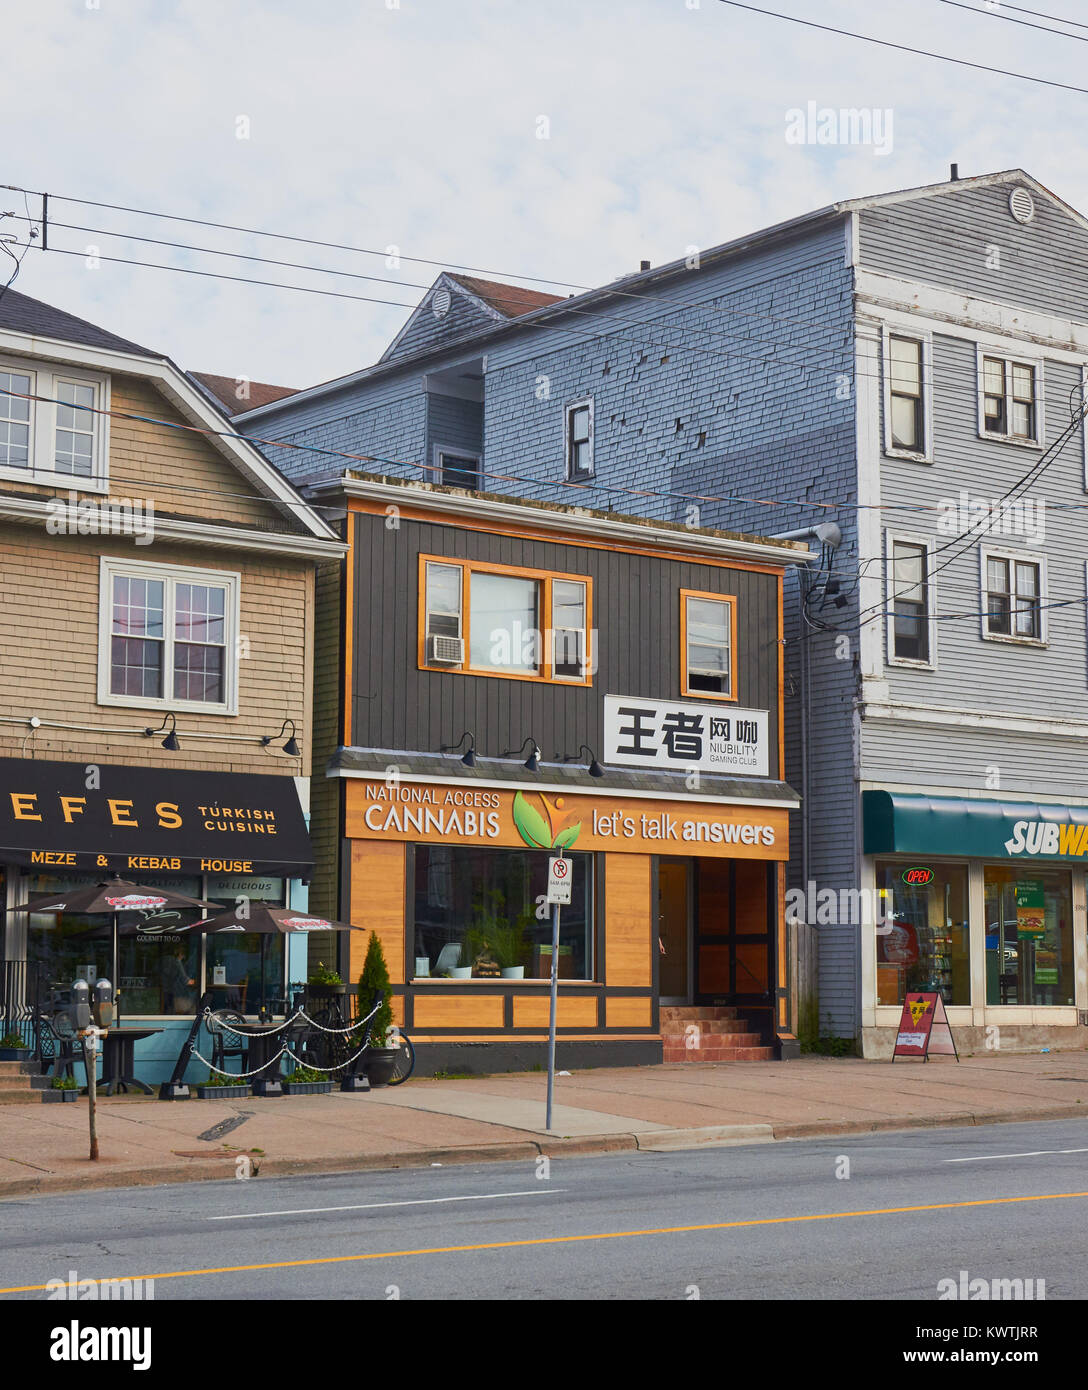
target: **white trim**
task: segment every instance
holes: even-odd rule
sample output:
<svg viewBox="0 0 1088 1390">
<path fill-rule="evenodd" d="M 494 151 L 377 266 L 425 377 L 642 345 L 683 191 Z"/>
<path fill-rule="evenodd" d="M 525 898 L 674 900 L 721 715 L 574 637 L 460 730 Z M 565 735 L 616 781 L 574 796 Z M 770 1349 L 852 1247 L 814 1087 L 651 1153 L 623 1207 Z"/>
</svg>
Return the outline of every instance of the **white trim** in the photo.
<svg viewBox="0 0 1088 1390">
<path fill-rule="evenodd" d="M 884 323 L 882 333 L 883 434 L 883 452 L 885 456 L 925 463 L 933 463 L 933 402 L 932 335 L 926 330 L 901 331 Z M 892 442 L 890 341 L 892 337 L 913 341 L 921 345 L 921 404 L 923 416 L 923 451 L 895 447 Z"/>
<path fill-rule="evenodd" d="M 922 671 L 937 671 L 937 587 L 933 582 L 931 560 L 934 544 L 934 537 L 893 528 L 886 528 L 884 534 L 885 540 L 884 571 L 886 646 L 886 658 L 889 666 Z M 926 605 L 929 657 L 926 661 L 897 657 L 894 650 L 894 637 L 893 548 L 895 541 L 924 548 L 926 560 Z"/>
<path fill-rule="evenodd" d="M 980 545 L 979 550 L 980 578 L 980 634 L 983 641 L 1039 649 L 1048 646 L 1047 613 L 1047 558 L 1045 552 L 1013 549 L 1006 547 Z M 987 559 L 992 557 L 1010 562 L 1014 567 L 1016 563 L 1027 563 L 1037 567 L 1039 574 L 1039 626 L 1040 634 L 1038 638 L 992 633 L 988 631 L 987 594 Z M 1016 573 L 1010 568 L 1011 602 L 1015 606 Z M 1014 615 L 1010 613 L 1010 627 L 1014 627 Z"/>
<path fill-rule="evenodd" d="M 1044 383 L 1044 363 L 1041 357 L 1022 354 L 1010 354 L 1005 346 L 996 346 L 980 338 L 976 343 L 976 376 L 977 432 L 980 439 L 1015 445 L 1040 450 L 1045 436 Z M 1011 368 L 1015 365 L 1031 368 L 1034 375 L 1034 437 L 1028 438 L 985 430 L 984 394 L 984 361 L 986 357 L 998 358 L 1003 362 L 1005 370 L 1005 393 L 1006 423 L 1009 424 L 1011 397 Z"/>
<path fill-rule="evenodd" d="M 104 412 L 110 409 L 110 380 L 108 375 L 75 370 L 64 366 L 43 368 L 38 364 L 14 355 L 0 357 L 0 369 L 29 375 L 31 379 L 30 395 L 44 398 L 30 401 L 30 433 L 27 469 L 0 464 L 0 478 L 38 486 L 60 487 L 70 491 L 104 493 L 109 488 L 109 414 L 95 413 L 90 415 L 92 444 L 92 473 L 88 475 L 72 474 L 56 468 L 57 393 L 59 383 L 89 386 L 95 391 L 95 412 Z M 77 412 L 77 419 L 84 419 L 84 412 Z"/>
<path fill-rule="evenodd" d="M 73 364 L 102 372 L 119 372 L 152 382 L 189 423 L 213 432 L 203 436 L 263 495 L 279 504 L 283 512 L 304 525 L 315 538 L 336 540 L 336 534 L 262 454 L 241 435 L 228 437 L 219 432 L 229 419 L 209 402 L 203 392 L 169 359 L 149 357 L 110 349 L 97 349 L 0 328 L 0 351 L 53 363 Z"/>
<path fill-rule="evenodd" d="M 859 780 L 858 791 L 878 790 L 897 794 L 927 797 L 932 796 L 985 802 L 991 804 L 1023 805 L 1028 804 L 1051 804 L 1064 807 L 1088 809 L 1088 800 L 1051 793 L 1005 791 L 996 798 L 990 791 L 977 788 L 959 788 L 939 789 L 881 779 L 877 780 Z M 957 858 L 953 852 L 946 856 L 933 856 L 929 857 Z"/>
<path fill-rule="evenodd" d="M 465 491 L 434 488 L 414 482 L 400 484 L 390 480 L 372 480 L 346 475 L 314 488 L 316 494 L 342 491 L 345 495 L 404 507 L 409 506 L 480 520 L 575 533 L 617 544 L 632 543 L 637 545 L 784 567 L 812 562 L 819 556 L 801 543 L 726 537 L 681 527 L 667 528 L 652 522 L 642 523 L 632 519 L 616 520 L 595 511 L 555 504 L 535 505 L 521 501 L 500 500 Z"/>
<path fill-rule="evenodd" d="M 864 326 L 855 332 L 855 439 L 858 499 L 857 520 L 858 612 L 871 612 L 881 606 L 882 584 L 878 566 L 882 556 L 881 497 L 880 384 L 879 379 L 882 344 L 879 334 L 873 328 Z M 884 679 L 884 647 L 881 630 L 875 622 L 861 623 L 858 636 L 860 667 L 863 679 Z"/>
<path fill-rule="evenodd" d="M 863 704 L 863 717 L 867 719 L 883 719 L 895 722 L 929 724 L 960 728 L 979 728 L 988 732 L 996 729 L 1045 736 L 1088 738 L 1088 720 L 1068 720 L 1035 718 L 1005 711 L 993 711 L 888 700 Z"/>
<path fill-rule="evenodd" d="M 564 407 L 563 416 L 564 448 L 564 474 L 567 481 L 577 481 L 594 477 L 596 472 L 594 418 L 594 401 L 592 396 L 586 396 L 567 403 Z M 587 408 L 589 417 L 588 427 L 589 469 L 575 472 L 572 466 L 570 443 L 570 423 L 572 414 L 578 410 Z"/>
<path fill-rule="evenodd" d="M 470 786 L 513 791 L 528 789 L 566 795 L 591 796 L 595 794 L 661 802 L 718 803 L 786 809 L 798 809 L 801 803 L 799 798 L 773 800 L 761 798 L 728 797 L 706 793 L 695 795 L 676 792 L 648 792 L 612 786 L 594 779 L 595 785 L 582 789 L 566 784 L 553 784 L 537 782 L 430 776 L 414 773 L 404 773 L 401 781 L 440 785 Z M 326 778 L 345 778 L 383 782 L 386 774 L 379 770 L 364 771 L 352 769 L 338 768 L 325 771 Z"/>
<path fill-rule="evenodd" d="M 202 569 L 171 564 L 161 564 L 103 554 L 100 558 L 97 701 L 98 705 L 231 716 L 238 714 L 240 604 L 241 573 L 235 571 Z M 115 576 L 130 576 L 164 583 L 163 687 L 171 692 L 161 697 L 123 696 L 111 693 L 112 581 Z M 224 635 L 224 702 L 214 703 L 177 699 L 172 695 L 174 631 L 173 587 L 177 583 L 201 584 L 226 589 Z"/>
</svg>

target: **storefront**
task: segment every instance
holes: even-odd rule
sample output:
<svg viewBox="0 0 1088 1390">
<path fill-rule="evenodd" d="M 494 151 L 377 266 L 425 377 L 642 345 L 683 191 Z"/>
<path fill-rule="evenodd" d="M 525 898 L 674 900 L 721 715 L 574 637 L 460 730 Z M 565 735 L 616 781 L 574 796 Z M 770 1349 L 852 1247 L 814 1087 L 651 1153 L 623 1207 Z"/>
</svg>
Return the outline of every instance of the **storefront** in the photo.
<svg viewBox="0 0 1088 1390">
<path fill-rule="evenodd" d="M 870 790 L 863 792 L 865 870 L 874 906 L 872 929 L 863 933 L 863 1005 L 867 1056 L 889 1050 L 906 990 L 938 991 L 945 1000 L 952 1028 L 962 1030 L 963 1047 L 991 1048 L 1050 1044 L 1084 1048 L 1088 1003 L 1085 913 L 1085 867 L 1088 862 L 1088 807 L 921 796 Z"/>
<path fill-rule="evenodd" d="M 572 902 L 561 910 L 557 970 L 559 985 L 558 1024 L 567 1063 L 607 1065 L 661 1061 L 659 1004 L 741 1004 L 768 1041 L 774 1041 L 781 980 L 786 978 L 781 920 L 783 866 L 788 854 L 788 812 L 797 800 L 783 784 L 707 777 L 697 794 L 660 794 L 668 778 L 615 773 L 593 794 L 563 783 L 560 769 L 542 767 L 534 780 L 515 780 L 509 765 L 479 759 L 472 778 L 452 777 L 447 759 L 440 775 L 380 777 L 349 765 L 368 756 L 349 749 L 337 769 L 345 781 L 346 887 L 352 920 L 374 928 L 382 938 L 393 984 L 396 1012 L 427 1066 L 502 1069 L 541 1062 L 549 1008 L 552 921 L 545 895 L 548 859 L 562 850 L 573 862 Z M 344 942 L 349 979 L 357 979 L 366 941 Z"/>
<path fill-rule="evenodd" d="M 0 901 L 9 907 L 42 895 L 84 886 L 115 874 L 149 889 L 164 888 L 231 908 L 243 897 L 279 906 L 305 907 L 311 863 L 309 837 L 294 778 L 0 758 Z M 141 1076 L 150 1081 L 166 1079 L 201 996 L 208 990 L 221 1003 L 254 1015 L 262 1002 L 283 997 L 288 981 L 306 978 L 306 940 L 285 947 L 285 937 L 267 938 L 262 959 L 261 938 L 248 932 L 210 937 L 185 930 L 204 915 L 198 909 L 160 910 L 150 900 L 139 912 L 121 915 L 118 986 L 123 1017 L 151 1022 L 162 1031 L 140 1045 Z M 110 917 L 55 913 L 36 915 L 8 912 L 1 941 L 4 960 L 25 960 L 44 988 L 111 974 Z"/>
</svg>

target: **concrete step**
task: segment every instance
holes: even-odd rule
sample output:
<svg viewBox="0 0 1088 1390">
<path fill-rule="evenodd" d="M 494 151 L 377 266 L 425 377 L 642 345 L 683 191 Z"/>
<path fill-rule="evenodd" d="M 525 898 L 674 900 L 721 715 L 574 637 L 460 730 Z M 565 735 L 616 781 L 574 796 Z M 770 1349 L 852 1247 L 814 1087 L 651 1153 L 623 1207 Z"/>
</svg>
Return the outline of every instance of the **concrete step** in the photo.
<svg viewBox="0 0 1088 1390">
<path fill-rule="evenodd" d="M 661 1006 L 659 1013 L 660 1019 L 663 1023 L 667 1021 L 682 1021 L 686 1022 L 710 1019 L 729 1019 L 737 1017 L 737 1008 L 732 1006 Z"/>
<path fill-rule="evenodd" d="M 768 1061 L 774 1059 L 774 1048 L 758 1046 L 687 1049 L 666 1046 L 663 1050 L 663 1063 L 690 1063 Z"/>
<path fill-rule="evenodd" d="M 661 1035 L 666 1038 L 684 1038 L 694 1030 L 701 1036 L 710 1033 L 719 1034 L 733 1034 L 745 1032 L 750 1028 L 750 1024 L 742 1019 L 706 1019 L 708 1020 L 668 1021 L 661 1024 Z"/>
<path fill-rule="evenodd" d="M 0 1089 L 0 1106 L 10 1104 L 41 1103 L 41 1091 L 28 1088 L 21 1088 Z"/>
<path fill-rule="evenodd" d="M 663 1034 L 663 1045 L 666 1050 L 677 1049 L 700 1055 L 711 1049 L 755 1047 L 761 1045 L 763 1040 L 760 1033 L 752 1031 L 740 1031 L 729 1033 L 703 1031 L 698 1036 L 697 1045 L 689 1046 L 687 1038 Z"/>
</svg>

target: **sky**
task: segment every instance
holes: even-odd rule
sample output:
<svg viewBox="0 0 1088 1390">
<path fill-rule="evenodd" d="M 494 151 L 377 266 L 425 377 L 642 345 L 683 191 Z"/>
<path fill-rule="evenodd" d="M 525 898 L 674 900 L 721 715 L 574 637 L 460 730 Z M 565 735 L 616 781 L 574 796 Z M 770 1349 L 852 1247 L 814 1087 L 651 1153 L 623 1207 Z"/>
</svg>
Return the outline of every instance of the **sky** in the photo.
<svg viewBox="0 0 1088 1390">
<path fill-rule="evenodd" d="M 41 0 L 0 0 L 6 44 L 0 111 L 6 133 L 0 181 L 31 193 L 0 192 L 0 234 L 26 240 L 28 214 L 40 226 L 41 192 L 49 193 L 49 250 L 27 249 L 15 286 L 196 369 L 301 388 L 374 362 L 444 265 L 565 294 L 703 249 L 838 200 L 942 181 L 955 160 L 963 176 L 1022 166 L 1072 205 L 1088 213 L 1088 95 L 969 69 L 803 27 L 711 0 Z M 763 8 L 981 63 L 1088 88 L 1087 0 L 1032 0 L 1031 8 L 1081 22 L 1050 35 L 1009 20 L 1054 24 L 984 0 L 819 0 L 760 0 Z M 880 143 L 799 143 L 797 114 L 813 109 L 867 108 L 879 114 Z M 77 204 L 67 197 L 337 243 L 380 254 L 359 254 Z M 337 292 L 341 298 L 106 261 L 108 256 Z M 210 254 L 216 250 L 298 263 L 279 267 Z M 201 248 L 195 251 L 119 238 L 118 232 Z"/>
</svg>

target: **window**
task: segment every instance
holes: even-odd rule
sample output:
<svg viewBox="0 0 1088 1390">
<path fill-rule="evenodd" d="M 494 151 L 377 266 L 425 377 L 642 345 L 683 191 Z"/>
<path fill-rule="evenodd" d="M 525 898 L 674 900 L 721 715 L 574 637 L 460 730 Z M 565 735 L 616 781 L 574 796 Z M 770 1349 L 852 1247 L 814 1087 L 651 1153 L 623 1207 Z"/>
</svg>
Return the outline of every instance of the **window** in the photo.
<svg viewBox="0 0 1088 1390">
<path fill-rule="evenodd" d="M 160 707 L 218 713 L 236 713 L 236 673 L 235 656 L 239 578 L 234 574 L 141 564 L 103 557 L 101 578 L 99 703 Z"/>
<path fill-rule="evenodd" d="M 417 979 L 446 977 L 454 970 L 482 979 L 507 971 L 507 977 L 550 978 L 551 969 L 551 922 L 537 917 L 536 907 L 547 888 L 547 857 L 538 851 L 421 844 L 414 846 L 414 973 Z M 573 879 L 570 904 L 562 910 L 557 965 L 559 979 L 592 979 L 593 887 L 593 855 L 569 852 Z"/>
<path fill-rule="evenodd" d="M 987 637 L 1039 642 L 1044 640 L 1043 608 L 1043 575 L 1041 562 L 1024 560 L 1012 555 L 983 551 L 981 559 L 983 568 L 984 598 L 983 635 Z"/>
<path fill-rule="evenodd" d="M 993 355 L 982 355 L 980 362 L 980 434 L 1008 440 L 1036 444 L 1039 439 L 1037 411 L 1038 369 L 1032 364 Z"/>
<path fill-rule="evenodd" d="M 992 1005 L 1072 1005 L 1075 999 L 1071 878 L 1069 871 L 1030 866 L 985 865 L 984 871 L 986 983 L 986 1003 Z"/>
<path fill-rule="evenodd" d="M 55 372 L 37 367 L 32 372 L 14 362 L 0 363 L 0 475 L 31 481 L 104 490 L 107 484 L 106 449 L 108 430 L 108 379 L 79 373 Z"/>
<path fill-rule="evenodd" d="M 929 665 L 933 664 L 932 617 L 930 599 L 928 546 L 924 543 L 889 537 L 888 602 L 891 612 L 890 657 L 893 661 Z"/>
<path fill-rule="evenodd" d="M 736 699 L 736 601 L 733 597 L 681 590 L 681 641 L 682 653 L 681 694 L 698 695 L 729 699 Z"/>
<path fill-rule="evenodd" d="M 875 867 L 880 920 L 876 922 L 877 1003 L 885 1005 L 903 1005 L 907 991 L 939 992 L 946 1004 L 971 1004 L 970 956 L 967 865 L 920 865 L 916 859 L 905 861 L 877 861 Z"/>
<path fill-rule="evenodd" d="M 436 449 L 438 468 L 437 480 L 441 485 L 473 489 L 478 488 L 480 481 L 480 455 L 441 449 Z"/>
<path fill-rule="evenodd" d="M 421 608 L 419 664 L 421 668 L 582 684 L 591 684 L 590 616 L 591 582 L 588 578 L 472 562 L 453 562 L 421 556 Z"/>
<path fill-rule="evenodd" d="M 566 406 L 566 467 L 568 479 L 587 478 L 594 474 L 593 449 L 593 404 L 591 399 Z"/>
<path fill-rule="evenodd" d="M 930 425 L 927 398 L 929 389 L 928 340 L 886 332 L 884 378 L 885 452 L 925 461 L 930 455 Z"/>
</svg>

